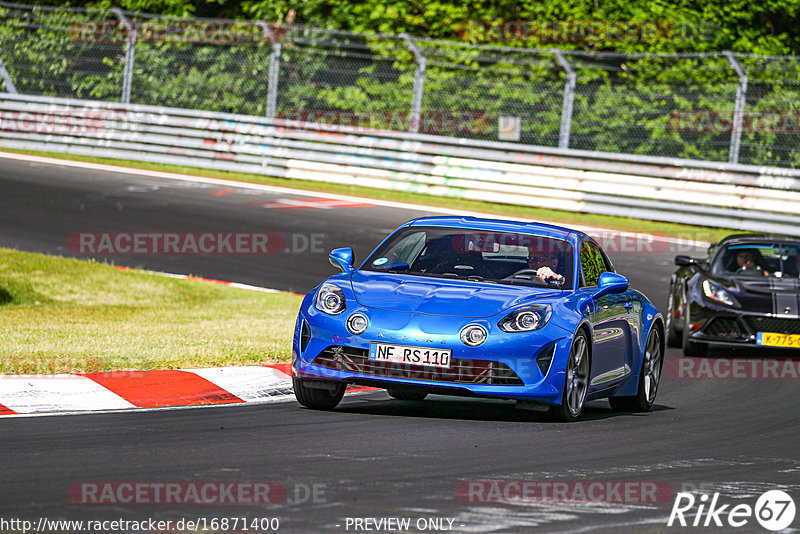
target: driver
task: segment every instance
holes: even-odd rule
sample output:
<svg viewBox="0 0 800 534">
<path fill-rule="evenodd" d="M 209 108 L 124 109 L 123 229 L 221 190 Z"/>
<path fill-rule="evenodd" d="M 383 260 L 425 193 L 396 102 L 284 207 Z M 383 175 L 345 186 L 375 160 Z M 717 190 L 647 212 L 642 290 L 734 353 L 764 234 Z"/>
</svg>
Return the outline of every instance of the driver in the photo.
<svg viewBox="0 0 800 534">
<path fill-rule="evenodd" d="M 561 284 L 564 282 L 564 277 L 556 272 L 559 266 L 559 256 L 556 254 L 550 254 L 529 250 L 528 259 L 528 268 L 536 271 L 536 276 L 542 281 L 546 283 L 552 281 Z"/>
<path fill-rule="evenodd" d="M 737 252 L 736 257 L 738 268 L 738 272 L 761 272 L 768 277 L 769 273 L 765 272 L 762 267 L 758 263 L 756 253 L 750 249 L 742 249 Z"/>
</svg>

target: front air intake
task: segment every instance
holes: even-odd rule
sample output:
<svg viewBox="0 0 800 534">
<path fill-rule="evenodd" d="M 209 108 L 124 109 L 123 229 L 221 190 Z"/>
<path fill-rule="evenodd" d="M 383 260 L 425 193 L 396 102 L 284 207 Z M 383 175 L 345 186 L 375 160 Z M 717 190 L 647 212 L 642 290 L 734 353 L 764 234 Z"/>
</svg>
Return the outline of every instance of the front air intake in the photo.
<svg viewBox="0 0 800 534">
<path fill-rule="evenodd" d="M 543 376 L 546 376 L 552 362 L 553 357 L 555 348 L 555 344 L 551 344 L 543 349 L 536 358 L 537 364 L 541 371 Z"/>
</svg>

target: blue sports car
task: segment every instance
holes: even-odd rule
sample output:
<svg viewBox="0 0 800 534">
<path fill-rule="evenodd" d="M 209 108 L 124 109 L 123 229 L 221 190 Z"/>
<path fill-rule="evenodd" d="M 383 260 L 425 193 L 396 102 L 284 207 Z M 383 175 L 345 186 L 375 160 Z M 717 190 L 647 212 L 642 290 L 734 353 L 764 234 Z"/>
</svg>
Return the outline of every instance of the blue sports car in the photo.
<svg viewBox="0 0 800 534">
<path fill-rule="evenodd" d="M 457 217 L 427 217 L 409 221 L 390 234 L 358 268 L 354 266 L 352 249 L 342 248 L 331 251 L 330 261 L 344 272 L 327 279 L 304 298 L 294 331 L 292 369 L 295 395 L 300 404 L 314 409 L 333 409 L 340 401 L 348 383 L 385 388 L 392 398 L 421 401 L 428 393 L 516 400 L 520 408 L 548 412 L 557 420 L 572 421 L 579 417 L 587 400 L 608 397 L 613 410 L 648 411 L 655 401 L 664 356 L 664 325 L 662 316 L 643 294 L 630 288 L 627 278 L 616 273 L 606 254 L 592 238 L 580 232 L 544 224 Z"/>
</svg>

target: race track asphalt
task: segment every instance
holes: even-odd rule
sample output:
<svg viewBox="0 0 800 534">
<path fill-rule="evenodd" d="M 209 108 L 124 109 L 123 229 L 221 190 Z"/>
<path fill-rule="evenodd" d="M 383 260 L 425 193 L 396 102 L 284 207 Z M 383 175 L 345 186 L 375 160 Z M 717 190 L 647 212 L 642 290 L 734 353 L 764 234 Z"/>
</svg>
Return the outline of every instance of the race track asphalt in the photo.
<svg viewBox="0 0 800 534">
<path fill-rule="evenodd" d="M 764 490 L 781 489 L 800 499 L 800 380 L 681 380 L 664 373 L 655 409 L 648 414 L 613 414 L 605 401 L 590 402 L 583 420 L 573 424 L 550 423 L 507 402 L 435 397 L 420 403 L 391 400 L 384 391 L 348 396 L 334 412 L 314 412 L 291 402 L 259 405 L 0 419 L 0 518 L 111 520 L 227 518 L 280 518 L 280 532 L 357 532 L 353 518 L 408 517 L 415 533 L 417 519 L 452 519 L 452 532 L 650 532 L 689 531 L 732 532 L 732 528 L 666 527 L 675 495 L 653 502 L 543 502 L 485 503 L 459 499 L 456 488 L 468 481 L 652 482 L 673 492 L 696 489 L 720 493 L 719 504 L 751 504 Z M 327 261 L 327 250 L 350 245 L 361 259 L 396 225 L 426 212 L 382 206 L 333 207 L 324 199 L 305 196 L 7 159 L 0 157 L 0 246 L 77 257 L 92 257 L 122 265 L 228 280 L 304 293 L 334 271 Z M 287 487 L 288 499 L 274 505 L 76 504 L 69 499 L 71 486 L 89 482 L 143 482 L 272 481 Z M 67 246 L 70 234 L 85 232 L 275 232 L 282 236 L 284 249 L 268 255 L 83 255 Z M 647 253 L 609 252 L 616 266 L 663 311 L 674 254 L 701 252 L 672 244 Z M 763 532 L 754 518 L 735 532 Z M 716 351 L 719 357 L 750 358 L 748 352 Z M 666 357 L 675 359 L 680 353 L 670 348 Z"/>
</svg>

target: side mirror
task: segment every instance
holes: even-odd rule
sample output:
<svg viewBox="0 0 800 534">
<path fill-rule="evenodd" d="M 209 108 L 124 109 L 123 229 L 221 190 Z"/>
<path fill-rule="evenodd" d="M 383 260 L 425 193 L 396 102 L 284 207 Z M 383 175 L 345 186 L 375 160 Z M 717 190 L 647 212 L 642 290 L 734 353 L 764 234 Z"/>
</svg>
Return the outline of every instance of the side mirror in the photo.
<svg viewBox="0 0 800 534">
<path fill-rule="evenodd" d="M 598 298 L 610 294 L 616 294 L 625 292 L 629 287 L 629 281 L 625 276 L 608 271 L 601 274 L 598 281 L 598 290 L 593 294 L 593 298 Z"/>
<path fill-rule="evenodd" d="M 678 265 L 680 267 L 685 267 L 688 265 L 696 265 L 699 267 L 705 266 L 706 262 L 702 260 L 698 260 L 697 258 L 691 258 L 688 256 L 675 256 L 675 265 Z"/>
<path fill-rule="evenodd" d="M 354 270 L 353 261 L 354 260 L 353 251 L 351 248 L 338 248 L 331 251 L 329 255 L 329 260 L 332 265 L 341 269 L 343 272 L 348 273 Z"/>
</svg>

